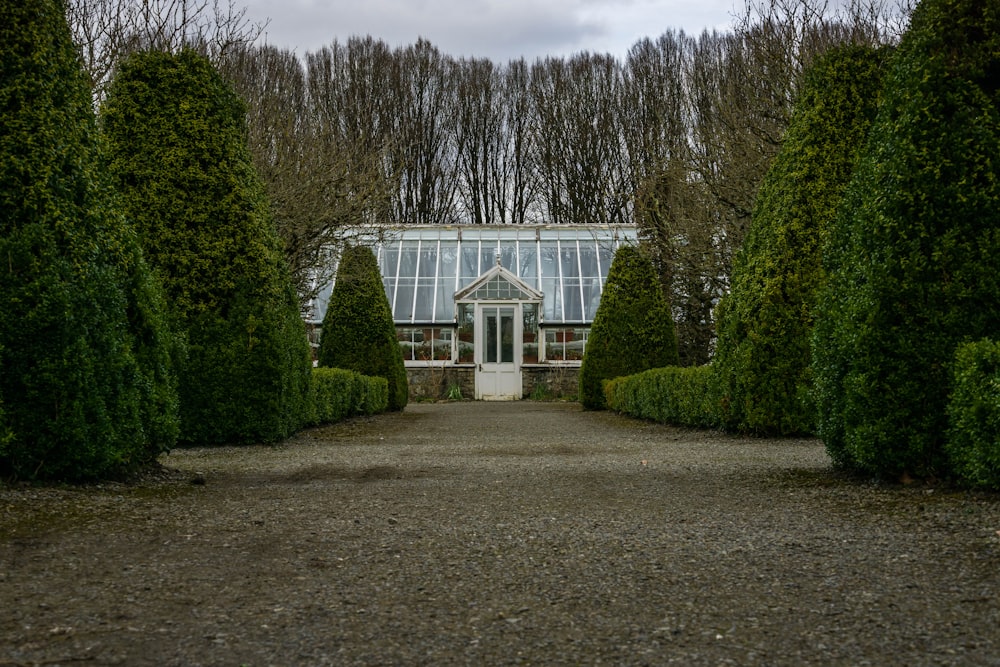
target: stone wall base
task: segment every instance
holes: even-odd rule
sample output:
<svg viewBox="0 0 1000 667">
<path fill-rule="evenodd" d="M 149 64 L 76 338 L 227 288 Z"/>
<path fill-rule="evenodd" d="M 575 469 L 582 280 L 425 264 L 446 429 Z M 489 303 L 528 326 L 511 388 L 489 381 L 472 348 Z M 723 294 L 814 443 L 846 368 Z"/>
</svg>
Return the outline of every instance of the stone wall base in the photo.
<svg viewBox="0 0 1000 667">
<path fill-rule="evenodd" d="M 470 366 L 407 367 L 410 400 L 473 399 L 475 395 L 475 367 Z M 522 398 L 544 399 L 576 399 L 578 392 L 579 367 L 547 366 L 523 366 L 522 371 Z"/>
</svg>

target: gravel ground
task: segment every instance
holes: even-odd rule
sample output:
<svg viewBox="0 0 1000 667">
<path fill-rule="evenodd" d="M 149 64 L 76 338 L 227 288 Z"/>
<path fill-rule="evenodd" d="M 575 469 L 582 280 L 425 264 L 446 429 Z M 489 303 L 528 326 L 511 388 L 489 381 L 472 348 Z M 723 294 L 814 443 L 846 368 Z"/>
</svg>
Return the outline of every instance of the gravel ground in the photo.
<svg viewBox="0 0 1000 667">
<path fill-rule="evenodd" d="M 613 414 L 582 412 L 576 403 L 467 403 L 411 404 L 404 412 L 308 431 L 281 446 L 178 450 L 161 459 L 167 470 L 138 484 L 74 488 L 0 487 L 0 665 L 443 665 L 447 664 L 780 665 L 1000 665 L 1000 496 L 921 486 L 895 487 L 844 479 L 831 470 L 821 444 L 814 440 L 749 440 L 634 421 Z"/>
</svg>

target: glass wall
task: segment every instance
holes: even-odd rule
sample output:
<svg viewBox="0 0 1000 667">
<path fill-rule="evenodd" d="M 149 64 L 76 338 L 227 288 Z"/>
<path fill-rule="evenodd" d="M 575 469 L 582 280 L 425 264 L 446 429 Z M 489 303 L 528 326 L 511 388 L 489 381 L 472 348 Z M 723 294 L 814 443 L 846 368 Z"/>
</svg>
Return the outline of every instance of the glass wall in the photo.
<svg viewBox="0 0 1000 667">
<path fill-rule="evenodd" d="M 615 249 L 623 243 L 636 243 L 635 227 L 574 226 L 503 226 L 502 225 L 412 227 L 391 232 L 386 241 L 375 246 L 388 298 L 397 324 L 454 323 L 456 315 L 453 295 L 474 281 L 498 262 L 529 286 L 544 293 L 540 320 L 542 324 L 587 324 L 592 322 Z"/>
</svg>

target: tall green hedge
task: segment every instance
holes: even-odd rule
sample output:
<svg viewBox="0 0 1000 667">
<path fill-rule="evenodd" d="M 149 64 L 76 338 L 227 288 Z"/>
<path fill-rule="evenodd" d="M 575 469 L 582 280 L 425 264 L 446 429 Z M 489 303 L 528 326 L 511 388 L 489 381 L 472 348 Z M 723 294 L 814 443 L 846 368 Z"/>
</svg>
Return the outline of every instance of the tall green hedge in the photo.
<svg viewBox="0 0 1000 667">
<path fill-rule="evenodd" d="M 948 405 L 949 428 L 946 449 L 950 463 L 958 481 L 969 486 L 1000 490 L 1000 344 L 988 339 L 960 345 L 952 369 L 951 393 Z"/>
<path fill-rule="evenodd" d="M 354 415 L 370 415 L 383 412 L 388 408 L 388 384 L 385 378 L 367 376 L 345 369 L 320 367 L 313 369 L 310 386 L 310 411 L 307 422 L 310 426 L 333 423 Z"/>
<path fill-rule="evenodd" d="M 394 411 L 403 410 L 408 401 L 408 381 L 401 350 L 397 340 L 393 318 L 374 253 L 365 246 L 347 246 L 341 255 L 334 287 L 323 322 L 318 358 L 319 366 L 346 369 L 366 375 L 385 378 L 388 384 L 388 409 Z"/>
<path fill-rule="evenodd" d="M 580 373 L 580 401 L 585 409 L 602 409 L 606 406 L 603 381 L 634 374 L 648 369 L 678 364 L 677 341 L 671 312 L 659 280 L 650 259 L 637 246 L 621 246 L 615 254 L 588 339 Z"/>
<path fill-rule="evenodd" d="M 635 374 L 606 381 L 604 385 L 607 408 L 638 418 L 648 419 L 669 424 L 694 428 L 718 428 L 721 424 L 719 404 L 712 386 L 713 369 L 711 365 L 686 367 L 672 366 L 652 369 Z"/>
<path fill-rule="evenodd" d="M 80 481 L 116 476 L 146 465 L 174 443 L 177 433 L 177 403 L 170 332 L 162 326 L 161 298 L 145 264 L 131 228 L 116 210 L 113 196 L 99 168 L 99 148 L 89 88 L 80 69 L 61 2 L 40 0 L 30 3 L 0 2 L 0 213 L 0 402 L 4 412 L 0 429 L 0 476 Z"/>
<path fill-rule="evenodd" d="M 923 0 L 913 13 L 910 27 L 893 58 L 881 107 L 859 166 L 845 197 L 844 213 L 832 228 L 824 260 L 831 279 L 820 297 L 814 340 L 814 368 L 819 410 L 819 433 L 835 463 L 878 476 L 946 474 L 949 468 L 944 452 L 950 365 L 958 344 L 996 334 L 1000 327 L 1000 179 L 1000 78 L 1000 4 L 978 0 Z"/>
<path fill-rule="evenodd" d="M 835 49 L 817 61 L 807 73 L 780 151 L 763 182 L 754 208 L 751 228 L 733 263 L 732 289 L 718 308 L 718 337 L 716 353 L 712 363 L 727 429 L 769 435 L 811 434 L 815 429 L 810 362 L 810 350 L 816 293 L 826 279 L 821 264 L 821 248 L 830 222 L 835 216 L 874 117 L 881 87 L 884 55 L 867 47 L 852 46 Z"/>
<path fill-rule="evenodd" d="M 148 260 L 163 280 L 174 326 L 186 339 L 186 354 L 180 379 L 181 441 L 192 444 L 269 442 L 287 437 L 305 422 L 310 378 L 309 349 L 296 298 L 260 180 L 254 170 L 246 140 L 246 106 L 203 56 L 187 49 L 177 54 L 158 52 L 137 53 L 121 64 L 100 113 L 108 148 L 108 168 L 120 190 L 129 216 L 135 220 Z"/>
</svg>

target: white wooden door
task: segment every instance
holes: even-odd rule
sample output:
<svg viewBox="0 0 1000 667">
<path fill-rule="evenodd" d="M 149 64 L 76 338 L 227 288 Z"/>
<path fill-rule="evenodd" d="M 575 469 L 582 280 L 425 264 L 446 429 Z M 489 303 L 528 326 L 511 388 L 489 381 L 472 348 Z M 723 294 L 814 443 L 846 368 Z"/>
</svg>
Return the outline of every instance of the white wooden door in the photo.
<svg viewBox="0 0 1000 667">
<path fill-rule="evenodd" d="M 483 400 L 515 400 L 521 398 L 522 383 L 520 374 L 521 330 L 518 305 L 478 304 L 477 309 L 477 359 L 476 388 L 477 398 Z"/>
</svg>

